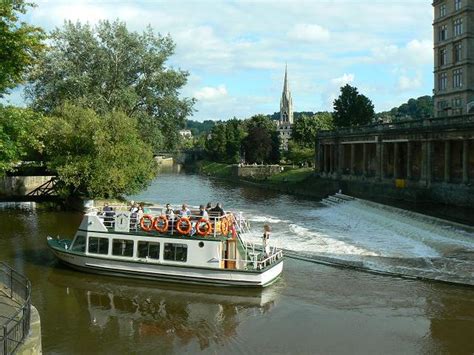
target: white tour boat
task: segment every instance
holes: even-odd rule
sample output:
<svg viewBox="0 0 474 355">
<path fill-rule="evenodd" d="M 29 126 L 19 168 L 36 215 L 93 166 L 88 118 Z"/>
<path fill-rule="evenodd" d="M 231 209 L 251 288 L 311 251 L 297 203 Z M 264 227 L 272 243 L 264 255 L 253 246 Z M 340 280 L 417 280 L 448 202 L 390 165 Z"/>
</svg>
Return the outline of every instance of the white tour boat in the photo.
<svg viewBox="0 0 474 355">
<path fill-rule="evenodd" d="M 242 240 L 242 233 L 248 229 L 248 225 L 241 215 L 227 212 L 220 216 L 211 214 L 209 218 L 201 218 L 198 211 L 191 211 L 191 215 L 180 218 L 178 215 L 160 213 L 162 208 L 150 207 L 149 212 L 141 216 L 118 207 L 105 212 L 93 210 L 86 213 L 72 241 L 51 237 L 47 238 L 48 246 L 60 261 L 74 268 L 85 271 L 104 274 L 176 282 L 185 282 L 229 286 L 247 286 L 264 287 L 275 281 L 282 274 L 283 262 L 283 252 L 275 248 L 263 248 Z"/>
</svg>

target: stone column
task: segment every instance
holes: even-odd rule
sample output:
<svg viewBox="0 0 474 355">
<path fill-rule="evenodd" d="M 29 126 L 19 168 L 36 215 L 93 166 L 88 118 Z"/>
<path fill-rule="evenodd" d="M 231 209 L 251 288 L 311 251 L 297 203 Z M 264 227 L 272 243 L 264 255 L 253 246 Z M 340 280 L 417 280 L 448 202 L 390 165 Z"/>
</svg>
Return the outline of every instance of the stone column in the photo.
<svg viewBox="0 0 474 355">
<path fill-rule="evenodd" d="M 445 140 L 444 151 L 444 182 L 449 183 L 451 178 L 450 179 L 451 171 L 451 144 L 449 140 Z"/>
<path fill-rule="evenodd" d="M 381 180 L 383 177 L 383 144 L 379 136 L 377 143 L 376 141 L 376 169 L 375 176 L 377 180 Z"/>
<path fill-rule="evenodd" d="M 321 172 L 324 174 L 326 174 L 326 144 L 321 144 L 321 149 L 323 157 L 323 161 L 321 165 Z"/>
<path fill-rule="evenodd" d="M 468 155 L 469 149 L 469 142 L 467 139 L 463 140 L 463 144 L 462 163 L 462 180 L 465 185 L 469 182 L 468 170 L 469 158 L 469 153 Z"/>
<path fill-rule="evenodd" d="M 355 168 L 354 170 L 355 162 L 355 144 L 351 144 L 351 158 L 350 162 L 351 164 L 350 169 L 350 173 L 353 177 L 355 174 Z"/>
<path fill-rule="evenodd" d="M 329 147 L 329 173 L 332 174 L 334 170 L 333 158 L 333 149 L 334 145 L 332 144 L 330 144 Z"/>
<path fill-rule="evenodd" d="M 407 173 L 407 180 L 410 180 L 412 177 L 412 171 L 411 167 L 412 163 L 412 144 L 411 142 L 407 142 L 407 165 L 406 169 Z"/>
<path fill-rule="evenodd" d="M 343 144 L 339 143 L 338 148 L 338 178 L 341 178 L 343 173 L 344 154 L 344 148 Z"/>
<path fill-rule="evenodd" d="M 425 141 L 423 142 L 422 143 L 422 165 L 421 180 L 427 185 L 425 186 L 430 186 L 431 181 L 432 155 L 432 145 L 431 141 Z"/>
<path fill-rule="evenodd" d="M 428 141 L 427 144 L 427 183 L 429 187 L 431 185 L 432 177 L 432 169 L 433 149 L 433 143 L 430 141 Z"/>
<path fill-rule="evenodd" d="M 394 144 L 394 158 L 393 173 L 394 179 L 398 179 L 399 175 L 399 161 L 398 163 L 399 155 L 399 144 L 400 143 L 396 142 Z"/>
<path fill-rule="evenodd" d="M 363 164 L 362 168 L 362 172 L 363 176 L 367 176 L 367 144 L 365 143 L 362 144 L 363 150 L 363 160 L 362 164 Z"/>
</svg>

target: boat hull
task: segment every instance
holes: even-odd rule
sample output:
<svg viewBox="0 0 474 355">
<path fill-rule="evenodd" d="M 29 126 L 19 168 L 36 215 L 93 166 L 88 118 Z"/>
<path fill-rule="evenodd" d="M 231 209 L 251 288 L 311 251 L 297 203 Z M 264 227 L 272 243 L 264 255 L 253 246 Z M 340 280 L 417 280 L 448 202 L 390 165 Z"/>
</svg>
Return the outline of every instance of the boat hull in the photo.
<svg viewBox="0 0 474 355">
<path fill-rule="evenodd" d="M 171 282 L 202 284 L 222 286 L 245 287 L 264 287 L 269 285 L 278 279 L 282 272 L 283 266 L 283 259 L 279 260 L 263 270 L 234 270 L 170 265 L 155 263 L 151 263 L 96 257 L 71 252 L 52 245 L 48 243 L 49 247 L 57 258 L 65 264 L 73 268 L 83 271 L 105 275 L 126 277 Z"/>
</svg>

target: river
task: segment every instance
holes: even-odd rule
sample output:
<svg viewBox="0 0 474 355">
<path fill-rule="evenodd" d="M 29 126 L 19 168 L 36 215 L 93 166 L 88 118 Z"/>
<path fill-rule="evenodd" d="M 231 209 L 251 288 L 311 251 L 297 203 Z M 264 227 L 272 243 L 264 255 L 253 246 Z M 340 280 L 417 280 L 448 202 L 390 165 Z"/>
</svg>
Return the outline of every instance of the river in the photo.
<svg viewBox="0 0 474 355">
<path fill-rule="evenodd" d="M 45 354 L 66 353 L 174 353 L 191 352 L 219 353 L 364 354 L 437 353 L 472 354 L 474 349 L 474 287 L 470 286 L 381 275 L 349 269 L 318 264 L 319 260 L 335 260 L 360 265 L 369 271 L 384 272 L 470 284 L 474 281 L 474 237 L 469 231 L 380 208 L 358 201 L 331 208 L 316 201 L 186 174 L 162 174 L 145 192 L 131 197 L 137 201 L 178 204 L 186 202 L 192 205 L 221 202 L 225 208 L 244 211 L 249 218 L 254 232 L 246 237 L 258 241 L 265 222 L 272 227 L 271 240 L 294 257 L 285 259 L 283 278 L 264 290 L 239 290 L 159 283 L 86 274 L 63 267 L 46 248 L 45 235 L 72 237 L 81 219 L 80 213 L 46 210 L 34 204 L 0 204 L 0 258 L 31 279 L 33 289 L 33 303 L 38 309 L 42 320 L 43 350 Z"/>
</svg>

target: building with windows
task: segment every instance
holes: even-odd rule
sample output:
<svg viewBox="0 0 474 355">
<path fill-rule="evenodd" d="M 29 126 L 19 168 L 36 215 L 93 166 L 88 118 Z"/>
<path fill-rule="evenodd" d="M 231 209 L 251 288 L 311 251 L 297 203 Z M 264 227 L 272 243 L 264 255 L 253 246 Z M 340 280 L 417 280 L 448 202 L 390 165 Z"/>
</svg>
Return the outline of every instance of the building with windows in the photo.
<svg viewBox="0 0 474 355">
<path fill-rule="evenodd" d="M 474 113 L 474 32 L 468 26 L 474 22 L 474 0 L 434 0 L 433 4 L 434 10 L 434 20 L 433 24 L 434 40 L 434 117 L 441 117 Z"/>
<path fill-rule="evenodd" d="M 288 150 L 288 142 L 291 137 L 292 133 L 293 117 L 293 105 L 292 100 L 291 93 L 289 89 L 287 77 L 287 69 L 285 66 L 285 73 L 283 90 L 281 99 L 280 104 L 280 119 L 278 123 L 277 128 L 280 136 L 281 148 L 283 150 Z"/>
</svg>

